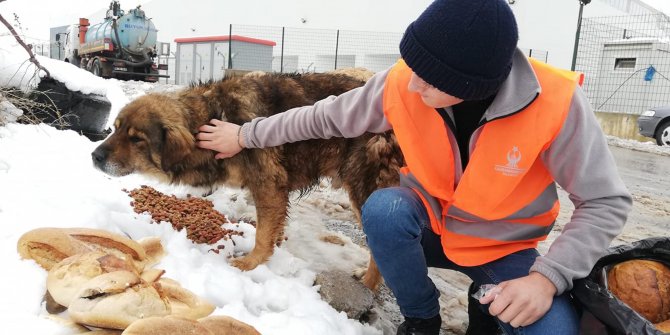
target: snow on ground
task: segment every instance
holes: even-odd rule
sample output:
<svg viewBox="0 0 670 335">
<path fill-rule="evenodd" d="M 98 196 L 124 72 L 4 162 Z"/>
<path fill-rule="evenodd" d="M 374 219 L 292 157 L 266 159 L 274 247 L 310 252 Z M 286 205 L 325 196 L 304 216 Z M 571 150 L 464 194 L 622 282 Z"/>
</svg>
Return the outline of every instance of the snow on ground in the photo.
<svg viewBox="0 0 670 335">
<path fill-rule="evenodd" d="M 612 136 L 607 136 L 608 143 L 609 145 L 638 151 L 652 153 L 666 156 L 670 156 L 670 146 L 659 146 L 654 142 L 650 141 L 646 142 L 641 142 L 636 140 L 624 139 L 619 138 Z"/>
<path fill-rule="evenodd" d="M 244 237 L 235 237 L 220 254 L 211 253 L 209 245 L 195 245 L 186 238 L 185 231 L 176 233 L 168 223 L 150 224 L 150 215 L 133 213 L 129 197 L 123 190 L 148 185 L 168 194 L 184 197 L 188 194 L 204 195 L 204 191 L 181 186 L 159 184 L 154 181 L 137 176 L 111 178 L 93 168 L 90 153 L 98 144 L 70 130 L 59 130 L 46 125 L 27 125 L 11 123 L 0 128 L 0 221 L 4 229 L 0 232 L 0 261 L 6 274 L 0 277 L 0 294 L 4 302 L 0 306 L 0 319 L 4 332 L 28 334 L 69 334 L 70 330 L 47 316 L 42 297 L 45 291 L 46 272 L 33 261 L 21 260 L 16 250 L 17 241 L 23 233 L 38 227 L 84 227 L 104 229 L 138 239 L 148 236 L 159 236 L 168 254 L 156 267 L 166 270 L 166 275 L 217 306 L 214 314 L 229 315 L 250 324 L 265 334 L 378 334 L 380 330 L 348 318 L 323 301 L 313 283 L 316 273 L 327 265 L 353 272 L 354 268 L 364 266 L 369 256 L 367 251 L 343 236 L 346 245 L 336 247 L 320 240 L 320 236 L 329 234 L 321 223 L 328 211 L 303 210 L 299 205 L 292 209 L 288 228 L 290 237 L 285 246 L 278 249 L 268 262 L 251 271 L 243 272 L 228 264 L 228 257 L 246 253 L 253 247 L 255 231 L 253 226 L 244 223 L 229 228 L 244 231 Z M 112 104 L 109 123 L 127 102 L 149 91 L 172 91 L 174 87 L 144 83 L 102 79 L 69 64 L 37 56 L 40 63 L 47 68 L 53 77 L 65 83 L 69 89 L 105 96 Z M 25 52 L 0 37 L 0 86 L 12 86 L 27 90 L 37 85 L 34 66 L 16 55 Z M 215 208 L 231 218 L 254 217 L 254 208 L 243 190 L 223 188 L 204 198 L 213 201 Z"/>
</svg>

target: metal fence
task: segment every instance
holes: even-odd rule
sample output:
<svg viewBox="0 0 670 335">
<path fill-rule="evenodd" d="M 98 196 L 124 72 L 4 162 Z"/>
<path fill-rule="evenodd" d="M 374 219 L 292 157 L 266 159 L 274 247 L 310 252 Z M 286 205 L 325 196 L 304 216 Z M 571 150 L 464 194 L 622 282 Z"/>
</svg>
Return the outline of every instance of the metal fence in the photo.
<svg viewBox="0 0 670 335">
<path fill-rule="evenodd" d="M 578 51 L 575 62 L 575 70 L 585 73 L 584 89 L 593 107 L 599 111 L 639 114 L 651 107 L 670 104 L 670 21 L 666 15 L 655 14 L 653 15 L 644 15 L 589 18 L 583 20 L 578 43 Z"/>
<path fill-rule="evenodd" d="M 198 42 L 178 43 L 177 48 L 171 48 L 170 55 L 159 55 L 155 61 L 159 64 L 168 64 L 168 69 L 165 73 L 171 77 L 159 80 L 166 83 L 187 85 L 193 82 L 220 79 L 229 72 L 257 70 L 288 73 L 323 72 L 341 68 L 360 67 L 376 72 L 386 69 L 397 61 L 400 56 L 398 47 L 403 33 L 336 30 L 244 25 L 228 25 L 216 36 L 201 36 L 193 39 Z M 65 54 L 60 43 L 33 43 L 33 52 L 40 55 L 60 59 L 60 53 Z M 548 59 L 548 51 L 528 48 L 521 48 L 526 55 L 544 61 Z"/>
<path fill-rule="evenodd" d="M 196 41 L 178 45 L 176 74 L 182 74 L 177 84 L 183 84 L 190 80 L 199 80 L 203 71 L 214 79 L 222 77 L 227 70 L 290 72 L 322 72 L 349 67 L 363 67 L 373 71 L 379 71 L 393 64 L 399 57 L 398 46 L 402 33 L 371 32 L 262 26 L 230 25 L 228 30 L 219 36 L 213 36 L 209 42 L 206 37 Z M 195 68 L 187 69 L 193 64 Z"/>
<path fill-rule="evenodd" d="M 315 29 L 242 25 L 230 25 L 226 31 L 217 36 L 202 36 L 198 38 L 185 38 L 185 43 L 178 43 L 175 54 L 176 66 L 170 69 L 170 78 L 176 78 L 176 84 L 187 84 L 192 81 L 218 79 L 224 76 L 227 71 L 252 71 L 257 70 L 279 72 L 324 72 L 340 68 L 361 67 L 376 72 L 386 69 L 396 62 L 400 56 L 398 47 L 403 33 Z M 527 55 L 546 61 L 548 56 L 546 51 L 534 49 L 524 49 Z"/>
<path fill-rule="evenodd" d="M 50 57 L 50 53 L 51 45 L 50 43 L 33 43 L 32 46 L 32 50 L 35 55 L 42 55 L 40 56 Z"/>
</svg>

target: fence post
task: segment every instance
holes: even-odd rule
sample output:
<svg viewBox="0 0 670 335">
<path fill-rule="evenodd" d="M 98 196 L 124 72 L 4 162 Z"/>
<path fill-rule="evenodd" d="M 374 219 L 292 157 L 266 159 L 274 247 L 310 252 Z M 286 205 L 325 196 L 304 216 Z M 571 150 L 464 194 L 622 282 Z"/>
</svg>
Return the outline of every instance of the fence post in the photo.
<svg viewBox="0 0 670 335">
<path fill-rule="evenodd" d="M 229 41 L 228 52 L 228 69 L 232 69 L 232 24 L 230 24 L 229 29 L 229 38 L 228 43 Z"/>
<path fill-rule="evenodd" d="M 336 71 L 337 67 L 338 54 L 339 42 L 339 37 L 340 31 L 338 28 L 337 32 L 336 41 L 335 53 L 334 68 Z"/>
<path fill-rule="evenodd" d="M 573 56 L 571 68 L 571 71 L 575 71 L 576 61 L 578 50 L 579 41 L 580 35 L 583 10 L 584 5 L 589 3 L 590 1 L 591 0 L 585 1 L 587 0 L 579 0 L 580 5 L 579 10 L 577 27 L 574 46 L 573 51 Z"/>
<path fill-rule="evenodd" d="M 285 32 L 285 27 L 282 27 L 282 36 L 281 40 L 282 42 L 280 60 L 280 73 L 283 73 L 283 68 L 284 50 Z"/>
</svg>

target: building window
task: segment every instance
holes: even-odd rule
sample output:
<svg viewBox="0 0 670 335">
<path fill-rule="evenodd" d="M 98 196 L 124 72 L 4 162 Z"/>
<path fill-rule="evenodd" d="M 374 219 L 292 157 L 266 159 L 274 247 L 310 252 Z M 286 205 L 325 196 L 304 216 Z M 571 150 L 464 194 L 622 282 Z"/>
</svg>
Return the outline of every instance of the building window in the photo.
<svg viewBox="0 0 670 335">
<path fill-rule="evenodd" d="M 636 63 L 636 58 L 615 58 L 614 70 L 630 70 L 635 69 Z"/>
</svg>

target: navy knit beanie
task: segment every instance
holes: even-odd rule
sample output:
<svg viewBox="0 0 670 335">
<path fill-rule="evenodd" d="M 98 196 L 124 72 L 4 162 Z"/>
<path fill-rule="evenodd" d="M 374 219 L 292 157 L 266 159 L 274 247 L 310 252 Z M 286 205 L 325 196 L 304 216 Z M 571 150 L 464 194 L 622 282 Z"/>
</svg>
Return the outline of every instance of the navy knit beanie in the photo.
<svg viewBox="0 0 670 335">
<path fill-rule="evenodd" d="M 441 91 L 464 100 L 482 100 L 495 94 L 507 77 L 511 69 L 513 56 L 518 40 L 517 24 L 510 7 L 505 0 L 436 0 L 412 23 L 408 26 L 400 43 L 400 52 L 407 65 L 423 80 Z"/>
</svg>

